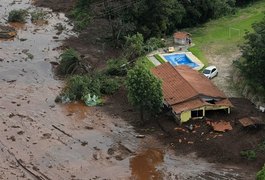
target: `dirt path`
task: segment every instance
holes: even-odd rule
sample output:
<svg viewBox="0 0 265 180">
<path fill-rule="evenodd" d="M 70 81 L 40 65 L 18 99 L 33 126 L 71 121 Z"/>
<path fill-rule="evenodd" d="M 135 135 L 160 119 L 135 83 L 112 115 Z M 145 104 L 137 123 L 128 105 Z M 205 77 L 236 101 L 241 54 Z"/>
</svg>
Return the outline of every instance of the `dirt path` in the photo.
<svg viewBox="0 0 265 180">
<path fill-rule="evenodd" d="M 164 145 L 151 135 L 146 134 L 145 138 L 136 138 L 137 133 L 124 117 L 136 118 L 131 109 L 121 103 L 117 113 L 112 108 L 116 109 L 118 105 L 113 105 L 111 99 L 102 107 L 89 108 L 77 103 L 66 105 L 58 105 L 53 102 L 63 85 L 61 81 L 54 79 L 51 62 L 58 61 L 60 47 L 64 39 L 70 35 L 75 35 L 71 32 L 72 28 L 62 13 L 53 13 L 48 9 L 44 9 L 48 14 L 48 23 L 40 26 L 32 24 L 29 20 L 25 25 L 17 24 L 12 24 L 18 30 L 18 36 L 12 40 L 0 42 L 0 92 L 0 129 L 1 133 L 0 140 L 0 179 L 111 179 L 128 179 L 132 178 L 139 179 L 190 179 L 194 178 L 201 179 L 217 178 L 226 179 L 235 179 L 246 176 L 240 169 L 208 163 L 204 159 L 199 159 L 193 154 L 176 156 L 169 145 Z M 29 0 L 22 0 L 11 3 L 7 1 L 1 2 L 0 11 L 1 23 L 5 23 L 9 11 L 13 9 L 28 8 L 30 12 L 35 9 Z M 60 35 L 55 27 L 57 23 L 61 23 L 67 29 Z M 164 134 L 157 129 L 156 134 Z"/>
<path fill-rule="evenodd" d="M 218 76 L 212 79 L 212 80 L 217 87 L 221 90 L 229 97 L 242 97 L 235 87 L 233 87 L 232 76 L 233 72 L 232 71 L 232 65 L 233 61 L 238 59 L 239 58 L 241 54 L 238 48 L 234 51 L 229 51 L 229 54 L 227 51 L 223 51 L 218 53 L 216 52 L 216 48 L 208 45 L 206 50 L 204 50 L 206 57 L 208 60 L 210 65 L 215 65 L 218 69 Z"/>
</svg>

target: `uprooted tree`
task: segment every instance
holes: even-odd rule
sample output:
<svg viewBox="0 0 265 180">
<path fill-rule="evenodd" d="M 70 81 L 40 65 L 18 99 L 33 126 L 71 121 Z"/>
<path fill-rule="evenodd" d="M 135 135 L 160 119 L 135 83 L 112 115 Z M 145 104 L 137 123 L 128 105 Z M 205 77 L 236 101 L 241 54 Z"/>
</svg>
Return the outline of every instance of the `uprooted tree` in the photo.
<svg viewBox="0 0 265 180">
<path fill-rule="evenodd" d="M 150 71 L 143 66 L 142 65 L 138 65 L 131 69 L 128 73 L 126 81 L 126 85 L 128 92 L 128 98 L 131 104 L 136 107 L 140 110 L 140 117 L 142 122 L 144 119 L 144 111 L 147 111 L 154 114 L 160 111 L 160 109 L 162 106 L 162 102 L 163 98 L 161 85 L 162 85 L 161 81 L 154 76 Z"/>
</svg>

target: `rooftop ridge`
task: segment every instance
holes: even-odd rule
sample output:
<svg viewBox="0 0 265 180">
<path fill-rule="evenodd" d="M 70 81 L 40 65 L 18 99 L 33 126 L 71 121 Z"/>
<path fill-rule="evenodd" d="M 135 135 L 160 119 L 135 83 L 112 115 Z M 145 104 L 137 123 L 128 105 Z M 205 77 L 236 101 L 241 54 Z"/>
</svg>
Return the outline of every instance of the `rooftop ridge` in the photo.
<svg viewBox="0 0 265 180">
<path fill-rule="evenodd" d="M 177 66 L 175 67 L 168 62 L 172 67 L 173 68 L 174 68 L 176 72 L 180 75 L 185 82 L 198 94 L 196 96 L 200 94 L 188 81 L 187 79 L 183 77 L 181 73 L 178 71 Z M 185 66 L 189 68 L 190 69 L 192 69 L 188 66 L 184 65 L 181 66 Z M 190 99 L 192 98 L 187 98 Z"/>
</svg>

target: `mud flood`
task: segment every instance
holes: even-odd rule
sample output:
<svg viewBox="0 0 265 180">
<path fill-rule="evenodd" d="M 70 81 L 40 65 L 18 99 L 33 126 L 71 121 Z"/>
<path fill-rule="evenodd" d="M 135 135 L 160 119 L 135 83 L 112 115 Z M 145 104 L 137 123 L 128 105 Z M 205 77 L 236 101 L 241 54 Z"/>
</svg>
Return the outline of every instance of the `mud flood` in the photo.
<svg viewBox="0 0 265 180">
<path fill-rule="evenodd" d="M 64 39 L 72 35 L 76 35 L 72 30 L 71 24 L 62 13 L 53 13 L 48 9 L 34 7 L 29 0 L 1 0 L 0 9 L 0 24 L 12 26 L 17 30 L 17 35 L 14 39 L 0 40 L 0 129 L 0 179 L 85 179 L 165 179 L 239 179 L 242 175 L 237 173 L 237 169 L 229 167 L 221 167 L 198 158 L 193 154 L 185 156 L 177 156 L 170 146 L 163 145 L 151 136 L 143 138 L 136 138 L 137 134 L 132 126 L 127 123 L 122 118 L 110 113 L 105 113 L 102 107 L 96 107 L 90 108 L 78 103 L 63 105 L 54 104 L 54 100 L 63 86 L 63 82 L 54 77 L 52 64 L 59 61 L 60 48 Z M 47 13 L 46 18 L 47 22 L 34 24 L 30 20 L 30 16 L 25 24 L 7 24 L 6 20 L 9 12 L 14 9 L 26 9 L 30 12 L 38 10 Z M 64 27 L 64 31 L 58 32 L 57 25 Z"/>
</svg>

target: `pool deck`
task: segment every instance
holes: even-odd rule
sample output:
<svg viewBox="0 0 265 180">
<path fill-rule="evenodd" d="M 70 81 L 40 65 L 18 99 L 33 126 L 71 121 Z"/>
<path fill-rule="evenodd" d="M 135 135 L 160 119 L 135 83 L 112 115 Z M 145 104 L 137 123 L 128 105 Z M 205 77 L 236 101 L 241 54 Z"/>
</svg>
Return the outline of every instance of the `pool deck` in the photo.
<svg viewBox="0 0 265 180">
<path fill-rule="evenodd" d="M 204 64 L 194 55 L 190 52 L 178 52 L 174 53 L 167 53 L 159 54 L 159 55 L 165 62 L 169 62 L 163 57 L 166 55 L 182 54 L 184 54 L 192 61 L 197 64 L 198 64 L 198 66 L 194 68 L 193 69 L 198 71 L 202 69 L 204 66 Z"/>
</svg>

